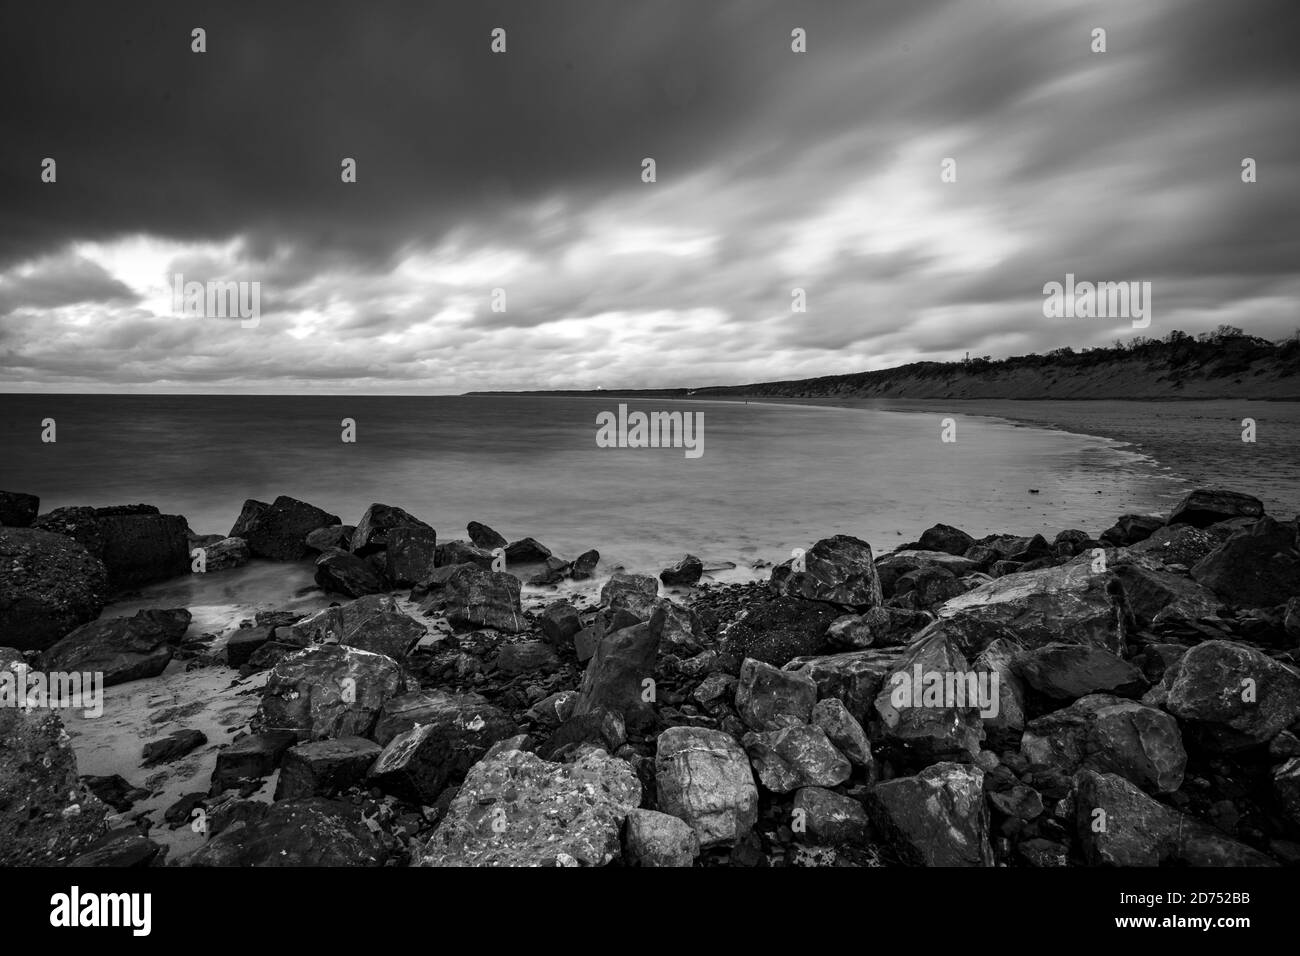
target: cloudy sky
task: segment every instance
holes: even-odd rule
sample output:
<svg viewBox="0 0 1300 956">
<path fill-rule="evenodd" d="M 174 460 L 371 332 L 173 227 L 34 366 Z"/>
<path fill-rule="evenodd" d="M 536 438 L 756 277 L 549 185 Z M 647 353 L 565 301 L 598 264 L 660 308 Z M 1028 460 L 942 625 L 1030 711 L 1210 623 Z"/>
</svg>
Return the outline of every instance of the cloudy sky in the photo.
<svg viewBox="0 0 1300 956">
<path fill-rule="evenodd" d="M 0 24 L 0 390 L 17 391 L 460 392 L 473 389 L 685 386 L 832 374 L 933 359 L 1099 345 L 1136 334 L 1127 320 L 1043 318 L 1042 286 L 1071 272 L 1081 279 L 1153 282 L 1152 336 L 1230 324 L 1276 339 L 1300 327 L 1300 5 L 1293 0 L 852 0 L 841 2 L 623 0 L 302 4 L 58 3 L 5 4 Z M 187 280 L 260 282 L 260 323 L 175 314 L 172 289 L 177 272 Z M 1242 158 L 1258 161 L 1258 183 L 1241 182 Z M 207 53 L 191 52 L 191 28 L 207 30 Z M 791 289 L 806 289 L 807 313 L 791 313 Z M 343 158 L 357 160 L 357 182 L 341 182 Z M 490 51 L 493 28 L 506 29 L 506 53 Z M 957 182 L 940 182 L 943 159 L 956 160 Z M 793 29 L 806 30 L 807 53 L 791 51 Z M 655 159 L 657 182 L 642 182 L 643 158 Z M 1091 51 L 1096 27 L 1106 29 L 1106 53 Z M 56 182 L 41 182 L 45 158 L 56 160 Z M 493 311 L 493 289 L 505 290 L 505 311 Z"/>
</svg>

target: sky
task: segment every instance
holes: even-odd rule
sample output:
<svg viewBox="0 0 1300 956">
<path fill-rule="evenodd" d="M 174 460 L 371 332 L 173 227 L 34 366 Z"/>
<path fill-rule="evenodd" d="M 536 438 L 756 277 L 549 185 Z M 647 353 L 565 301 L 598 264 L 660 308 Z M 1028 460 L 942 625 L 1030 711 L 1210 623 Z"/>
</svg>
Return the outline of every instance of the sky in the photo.
<svg viewBox="0 0 1300 956">
<path fill-rule="evenodd" d="M 1275 340 L 1300 329 L 1300 4 L 1292 0 L 582 0 L 440 3 L 57 3 L 0 7 L 0 391 L 446 394 L 485 389 L 690 387 L 826 375 L 973 355 L 1007 356 L 1229 325 Z M 1151 327 L 1139 330 L 1127 318 L 1045 317 L 1043 286 L 1070 274 L 1087 281 L 1151 282 Z M 176 275 L 184 282 L 257 284 L 256 323 L 176 307 Z M 1256 182 L 1243 182 L 1242 159 L 1254 159 Z M 193 28 L 205 30 L 206 52 L 193 52 Z M 343 182 L 343 160 L 356 160 L 356 182 Z M 505 30 L 505 52 L 492 51 L 494 29 Z"/>
</svg>

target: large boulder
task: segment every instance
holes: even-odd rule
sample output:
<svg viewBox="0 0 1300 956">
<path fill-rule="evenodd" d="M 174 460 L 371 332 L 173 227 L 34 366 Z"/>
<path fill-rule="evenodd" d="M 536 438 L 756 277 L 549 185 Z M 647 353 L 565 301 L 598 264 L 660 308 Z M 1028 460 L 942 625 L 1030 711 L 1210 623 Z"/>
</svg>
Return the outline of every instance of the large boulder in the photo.
<svg viewBox="0 0 1300 956">
<path fill-rule="evenodd" d="M 29 527 L 37 516 L 39 509 L 39 497 L 25 493 L 0 491 L 0 526 L 15 527 Z"/>
<path fill-rule="evenodd" d="M 697 557 L 687 553 L 675 564 L 661 571 L 659 577 L 665 586 L 692 587 L 698 583 L 703 572 L 703 562 Z"/>
<path fill-rule="evenodd" d="M 1300 673 L 1245 644 L 1214 639 L 1193 647 L 1166 672 L 1162 685 L 1167 688 L 1164 708 L 1177 717 L 1202 746 L 1218 752 L 1234 752 L 1265 744 L 1300 717 Z"/>
<path fill-rule="evenodd" d="M 227 537 L 201 547 L 204 559 L 204 570 L 208 572 L 233 569 L 247 564 L 252 556 L 245 539 Z"/>
<path fill-rule="evenodd" d="M 978 562 L 969 558 L 939 550 L 904 549 L 883 555 L 875 562 L 883 593 L 887 595 L 893 595 L 897 580 L 904 575 L 926 568 L 939 568 L 950 572 L 958 578 L 977 570 L 979 566 Z"/>
<path fill-rule="evenodd" d="M 600 603 L 612 611 L 627 609 L 640 620 L 648 620 L 656 604 L 658 592 L 658 580 L 649 576 L 616 571 L 601 588 Z"/>
<path fill-rule="evenodd" d="M 1128 697 L 1139 697 L 1147 688 L 1147 682 L 1135 666 L 1108 651 L 1091 645 L 1052 643 L 1017 654 L 1013 665 L 1018 676 L 1032 689 L 1054 700 L 1073 701 L 1090 694 L 1107 693 Z"/>
<path fill-rule="evenodd" d="M 341 524 L 341 519 L 305 502 L 282 495 L 269 504 L 252 499 L 246 501 L 239 517 L 228 535 L 245 539 L 253 555 L 274 560 L 295 560 L 308 555 L 306 536 L 319 528 Z"/>
<path fill-rule="evenodd" d="M 1079 768 L 1118 774 L 1147 791 L 1158 794 L 1175 792 L 1182 785 L 1187 758 L 1177 722 L 1166 713 L 1138 702 L 1104 694 L 1083 697 L 1070 706 L 1030 721 L 1021 740 L 1021 751 L 1034 772 L 1052 771 L 1072 776 Z"/>
<path fill-rule="evenodd" d="M 485 524 L 471 520 L 467 526 L 467 532 L 471 542 L 477 547 L 486 551 L 491 552 L 499 548 L 506 549 L 508 542 L 506 538 Z"/>
<path fill-rule="evenodd" d="M 768 791 L 782 794 L 791 793 L 802 787 L 834 787 L 848 780 L 852 772 L 851 764 L 831 742 L 825 732 L 819 726 L 803 724 L 768 732 L 748 733 L 741 739 L 757 778 Z"/>
<path fill-rule="evenodd" d="M 637 624 L 605 635 L 597 646 L 584 674 L 577 702 L 573 712 L 574 716 L 605 710 L 621 714 L 627 727 L 640 730 L 654 721 L 654 711 L 651 701 L 645 700 L 646 680 L 654 681 L 660 635 L 647 624 Z"/>
<path fill-rule="evenodd" d="M 347 803 L 319 798 L 278 802 L 262 813 L 232 822 L 182 861 L 182 865 L 194 867 L 308 867 L 383 866 L 387 854 L 379 840 L 364 823 L 358 810 Z"/>
<path fill-rule="evenodd" d="M 902 862 L 908 865 L 982 867 L 992 866 L 994 862 L 989 837 L 989 813 L 983 790 L 984 772 L 976 767 L 948 762 L 932 765 L 915 776 L 898 778 L 880 784 L 867 795 L 866 808 L 876 829 Z"/>
<path fill-rule="evenodd" d="M 801 838 L 811 843 L 829 846 L 859 846 L 868 844 L 870 835 L 870 820 L 862 804 L 851 798 L 827 789 L 811 786 L 800 789 L 795 795 L 792 810 L 793 821 L 801 826 L 797 829 L 792 826 L 796 834 L 802 834 Z"/>
<path fill-rule="evenodd" d="M 770 731 L 810 722 L 813 707 L 817 701 L 817 686 L 810 677 L 802 673 L 783 670 L 753 659 L 746 659 L 741 668 L 735 694 L 735 706 L 738 714 L 747 726 L 756 731 Z"/>
<path fill-rule="evenodd" d="M 997 676 L 998 703 L 994 714 L 982 717 L 987 741 L 992 747 L 1014 746 L 1019 740 L 1026 724 L 1026 695 L 1024 685 L 1015 669 L 1014 661 L 1023 650 L 1014 641 L 998 639 L 988 645 L 974 661 L 974 668 L 978 671 L 984 671 Z"/>
<path fill-rule="evenodd" d="M 528 629 L 528 623 L 523 614 L 520 602 L 521 586 L 518 579 L 508 573 L 487 571 L 474 565 L 462 564 L 451 569 L 442 587 L 432 594 L 425 607 L 430 610 L 441 610 L 453 627 L 459 630 L 471 630 L 477 628 L 490 628 L 509 633 L 517 633 Z"/>
<path fill-rule="evenodd" d="M 131 588 L 187 574 L 190 570 L 188 524 L 182 516 L 160 514 L 155 506 L 137 505 L 94 509 L 99 533 L 103 541 L 102 560 L 108 571 L 110 586 L 119 589 Z"/>
<path fill-rule="evenodd" d="M 733 844 L 747 837 L 757 819 L 758 796 L 748 756 L 728 734 L 716 730 L 684 726 L 667 729 L 658 738 L 655 765 L 659 809 L 681 819 L 693 828 L 702 848 Z"/>
<path fill-rule="evenodd" d="M 315 582 L 327 593 L 338 593 L 352 598 L 381 593 L 387 589 L 387 582 L 382 574 L 371 562 L 346 551 L 331 548 L 321 553 L 316 560 Z"/>
<path fill-rule="evenodd" d="M 414 525 L 392 528 L 388 533 L 387 544 L 387 568 L 389 578 L 397 585 L 408 586 L 423 582 L 432 574 L 437 565 L 437 535 L 433 529 Z"/>
<path fill-rule="evenodd" d="M 1218 522 L 1235 518 L 1258 518 L 1264 515 L 1264 507 L 1259 499 L 1249 495 L 1223 490 L 1197 490 L 1186 495 L 1174 509 L 1168 521 L 1169 525 L 1187 524 L 1202 528 Z"/>
<path fill-rule="evenodd" d="M 640 804 L 642 792 L 638 778 L 627 763 L 598 750 L 586 752 L 571 764 L 550 763 L 528 752 L 510 749 L 498 752 L 474 765 L 417 860 L 420 866 L 600 866 L 621 858 L 621 831 L 628 814 Z"/>
<path fill-rule="evenodd" d="M 862 611 L 882 603 L 883 596 L 870 545 L 861 539 L 846 535 L 836 535 L 819 541 L 800 558 L 792 558 L 773 569 L 770 581 L 772 589 L 783 596 L 825 602 L 851 610 Z"/>
<path fill-rule="evenodd" d="M 87 849 L 102 831 L 107 808 L 84 788 L 79 780 L 75 755 L 60 716 L 48 711 L 32 711 L 0 706 L 0 867 L 61 865 Z"/>
<path fill-rule="evenodd" d="M 1228 538 L 1219 548 L 1207 555 L 1192 568 L 1192 577 L 1229 604 L 1251 607 L 1263 607 L 1285 604 L 1289 598 L 1300 595 L 1300 553 L 1297 549 L 1294 529 L 1280 524 L 1270 518 L 1264 518 Z"/>
<path fill-rule="evenodd" d="M 1224 528 L 1213 526 L 1203 529 L 1184 524 L 1159 528 L 1149 537 L 1128 549 L 1130 554 L 1153 557 L 1166 565 L 1177 564 L 1189 568 L 1224 542 L 1231 532 Z"/>
<path fill-rule="evenodd" d="M 369 736 L 385 702 L 405 691 L 405 680 L 400 664 L 386 656 L 339 645 L 321 645 L 288 657 L 277 664 L 268 677 L 257 716 L 258 726 L 267 731 L 291 731 L 302 741 L 348 736 Z"/>
<path fill-rule="evenodd" d="M 936 524 L 924 532 L 919 540 L 920 549 L 960 556 L 964 554 L 975 542 L 973 537 L 960 529 L 943 524 Z"/>
<path fill-rule="evenodd" d="M 898 648 L 886 648 L 819 656 L 795 658 L 786 663 L 784 669 L 805 674 L 817 686 L 817 699 L 839 698 L 855 719 L 865 723 L 872 704 L 885 681 L 895 671 L 904 652 Z"/>
<path fill-rule="evenodd" d="M 1129 561 L 1116 564 L 1112 569 L 1122 588 L 1126 602 L 1139 626 L 1144 627 L 1170 620 L 1194 621 L 1200 618 L 1215 616 L 1223 602 L 1210 591 L 1185 576 L 1141 563 Z"/>
<path fill-rule="evenodd" d="M 845 615 L 836 619 L 825 631 L 826 640 L 837 648 L 850 649 L 862 649 L 873 646 L 880 647 L 906 645 L 920 631 L 934 619 L 932 615 L 923 611 L 881 606 L 869 610 L 859 615 Z"/>
<path fill-rule="evenodd" d="M 103 673 L 103 687 L 155 676 L 165 669 L 191 622 L 191 613 L 185 609 L 150 609 L 139 611 L 134 616 L 95 620 L 76 629 L 45 652 L 42 664 L 47 671 Z"/>
<path fill-rule="evenodd" d="M 951 599 L 936 611 L 941 621 L 948 620 L 967 632 L 957 640 L 964 654 L 976 655 L 998 637 L 1011 637 L 1028 649 L 1055 642 L 1089 644 L 1118 653 L 1123 649 L 1127 635 L 1122 614 L 1108 590 L 1109 575 L 1093 572 L 1091 557 L 1084 555 L 1066 564 L 1003 576 Z"/>
<path fill-rule="evenodd" d="M 286 628 L 289 642 L 305 647 L 314 643 L 334 642 L 385 655 L 400 662 L 427 633 L 425 626 L 401 610 L 396 601 L 388 595 L 368 595 L 339 606 L 331 606 Z M 284 640 L 284 635 L 278 632 L 277 639 Z"/>
<path fill-rule="evenodd" d="M 60 534 L 35 529 L 0 527 L 0 640 L 21 650 L 47 648 L 81 624 L 94 619 L 102 609 L 108 596 L 108 575 L 103 563 L 78 542 Z"/>
<path fill-rule="evenodd" d="M 1148 538 L 1165 524 L 1163 519 L 1155 515 L 1128 514 L 1120 517 L 1115 525 L 1099 534 L 1100 541 L 1114 546 L 1125 547 L 1135 544 Z"/>
<path fill-rule="evenodd" d="M 388 548 L 391 533 L 398 528 L 414 528 L 431 533 L 435 530 L 426 523 L 416 518 L 402 508 L 373 502 L 368 508 L 356 526 L 352 536 L 350 550 L 361 557 Z"/>
<path fill-rule="evenodd" d="M 624 842 L 626 859 L 630 864 L 645 867 L 690 867 L 699 853 L 699 841 L 689 824 L 675 816 L 647 809 L 632 809 L 626 818 Z"/>
<path fill-rule="evenodd" d="M 316 796 L 331 797 L 363 780 L 383 749 L 373 741 L 358 737 L 344 737 L 299 744 L 288 749 L 284 754 L 275 796 L 276 800 L 304 799 Z"/>
</svg>

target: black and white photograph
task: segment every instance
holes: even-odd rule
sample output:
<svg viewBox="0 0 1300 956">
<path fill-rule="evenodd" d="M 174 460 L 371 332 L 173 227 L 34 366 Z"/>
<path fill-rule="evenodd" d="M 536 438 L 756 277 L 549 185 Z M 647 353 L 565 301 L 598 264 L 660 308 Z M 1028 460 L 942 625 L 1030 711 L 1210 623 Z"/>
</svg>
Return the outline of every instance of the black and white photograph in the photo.
<svg viewBox="0 0 1300 956">
<path fill-rule="evenodd" d="M 785 888 L 896 886 L 979 867 L 1039 907 L 1067 886 L 1122 886 L 1140 867 L 1180 873 L 1188 893 L 1148 877 L 1086 909 L 1112 940 L 1172 926 L 1225 942 L 1266 921 L 1238 880 L 1300 866 L 1300 6 L 1294 0 L 375 0 L 375 3 L 5 0 L 0 8 L 0 881 L 56 888 L 30 922 L 151 934 L 147 893 L 111 896 L 113 886 L 238 891 L 240 875 L 271 866 L 325 870 L 363 889 L 369 872 L 468 868 L 820 869 L 784 876 Z M 435 873 L 384 873 L 383 885 L 413 901 L 446 883 Z M 646 894 L 726 886 L 679 873 Z M 571 892 L 522 876 L 511 893 Z M 601 880 L 628 896 L 647 874 Z"/>
</svg>

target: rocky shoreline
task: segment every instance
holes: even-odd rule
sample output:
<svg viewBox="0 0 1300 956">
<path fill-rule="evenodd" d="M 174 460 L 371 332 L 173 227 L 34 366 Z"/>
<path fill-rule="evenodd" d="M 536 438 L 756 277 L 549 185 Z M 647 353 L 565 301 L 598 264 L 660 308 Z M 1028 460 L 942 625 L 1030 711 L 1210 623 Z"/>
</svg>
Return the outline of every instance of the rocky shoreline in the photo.
<svg viewBox="0 0 1300 956">
<path fill-rule="evenodd" d="M 474 521 L 463 540 L 442 541 L 430 525 L 398 507 L 375 503 L 353 525 L 295 498 L 246 502 L 229 535 L 194 535 L 184 518 L 146 505 L 40 511 L 34 495 L 0 492 L 0 690 L 31 674 L 102 674 L 105 714 L 97 720 L 34 707 L 0 706 L 0 865 L 144 865 L 1147 866 L 1300 865 L 1300 529 L 1240 492 L 1192 491 L 1168 516 L 1124 515 L 1105 531 L 976 538 L 944 523 L 884 555 L 853 535 L 831 533 L 752 584 L 718 585 L 691 554 L 656 577 L 603 567 L 594 549 L 567 561 L 528 536 L 513 541 Z M 217 633 L 199 633 L 188 607 L 146 607 L 131 616 L 100 618 L 110 598 L 188 574 L 222 575 L 253 561 L 312 562 L 316 588 Z"/>
</svg>

